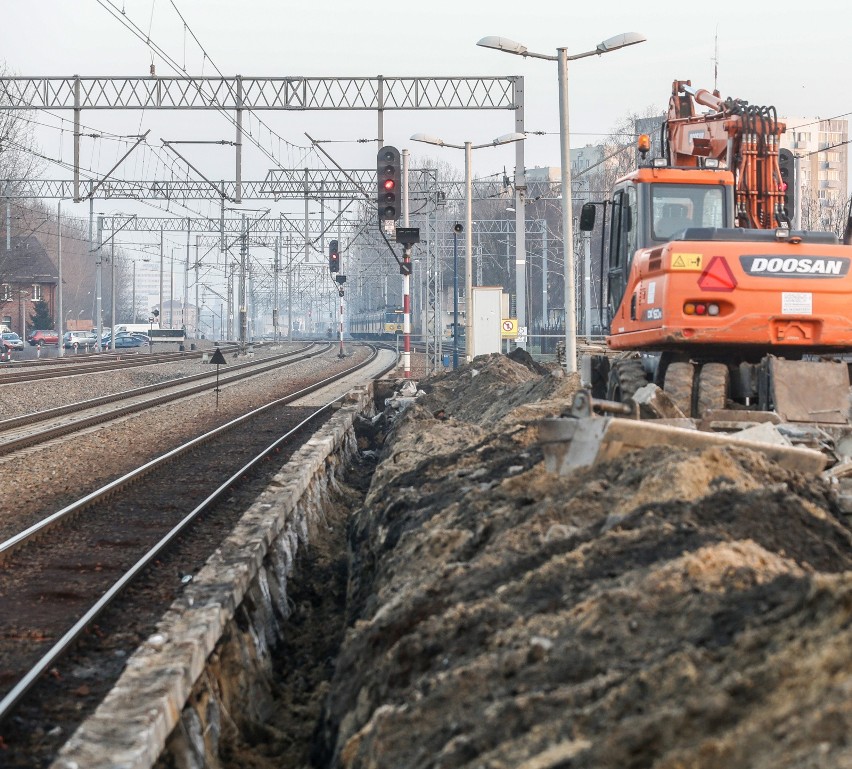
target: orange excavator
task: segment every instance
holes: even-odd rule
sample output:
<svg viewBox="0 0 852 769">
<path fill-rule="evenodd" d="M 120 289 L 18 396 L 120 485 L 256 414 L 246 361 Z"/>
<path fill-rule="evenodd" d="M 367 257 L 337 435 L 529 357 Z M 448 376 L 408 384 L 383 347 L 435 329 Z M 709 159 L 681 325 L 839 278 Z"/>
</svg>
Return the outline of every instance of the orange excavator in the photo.
<svg viewBox="0 0 852 769">
<path fill-rule="evenodd" d="M 852 224 L 842 240 L 832 233 L 793 229 L 795 195 L 793 154 L 780 148 L 780 138 L 786 129 L 773 108 L 759 107 L 690 86 L 690 81 L 675 81 L 661 136 L 660 157 L 649 158 L 650 137 L 639 137 L 640 167 L 618 180 L 610 200 L 609 261 L 605 274 L 610 319 L 609 349 L 624 353 L 616 357 L 596 355 L 584 364 L 596 397 L 625 401 L 650 380 L 663 388 L 686 416 L 700 417 L 709 410 L 740 409 L 777 412 L 784 421 L 847 425 L 849 413 L 849 372 L 845 357 L 852 352 Z M 585 205 L 579 228 L 593 229 L 596 204 Z"/>
</svg>

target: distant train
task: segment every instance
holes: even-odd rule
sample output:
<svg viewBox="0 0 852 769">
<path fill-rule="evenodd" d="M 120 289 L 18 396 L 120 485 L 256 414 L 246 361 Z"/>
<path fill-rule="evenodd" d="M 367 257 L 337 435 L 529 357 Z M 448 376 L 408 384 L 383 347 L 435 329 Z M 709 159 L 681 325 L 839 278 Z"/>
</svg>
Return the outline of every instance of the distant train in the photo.
<svg viewBox="0 0 852 769">
<path fill-rule="evenodd" d="M 403 326 L 404 314 L 401 308 L 390 310 L 377 310 L 350 316 L 348 323 L 349 331 L 352 337 L 356 339 L 383 339 L 392 340 L 403 333 Z"/>
</svg>

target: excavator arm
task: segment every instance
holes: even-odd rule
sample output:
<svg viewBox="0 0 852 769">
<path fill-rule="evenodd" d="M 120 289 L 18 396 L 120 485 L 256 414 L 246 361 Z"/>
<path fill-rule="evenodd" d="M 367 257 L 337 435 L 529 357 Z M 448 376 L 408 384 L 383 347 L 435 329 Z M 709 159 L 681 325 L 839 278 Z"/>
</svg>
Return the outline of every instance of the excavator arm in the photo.
<svg viewBox="0 0 852 769">
<path fill-rule="evenodd" d="M 738 99 L 722 99 L 718 92 L 692 88 L 690 81 L 677 80 L 673 83 L 667 118 L 663 128 L 664 153 L 673 167 L 706 167 L 708 158 L 724 163 L 735 173 L 736 225 L 752 229 L 767 229 L 790 226 L 789 216 L 784 207 L 784 187 L 778 162 L 781 135 L 786 129 L 785 124 L 778 121 L 775 108 L 754 106 Z M 698 107 L 706 107 L 708 111 L 699 112 Z"/>
</svg>

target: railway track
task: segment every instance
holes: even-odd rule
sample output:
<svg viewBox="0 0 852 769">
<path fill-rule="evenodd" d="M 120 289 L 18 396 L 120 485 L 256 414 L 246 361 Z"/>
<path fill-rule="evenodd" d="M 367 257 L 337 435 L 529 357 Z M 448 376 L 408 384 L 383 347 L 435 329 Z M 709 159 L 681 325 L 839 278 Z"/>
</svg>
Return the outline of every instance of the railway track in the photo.
<svg viewBox="0 0 852 769">
<path fill-rule="evenodd" d="M 322 354 L 332 347 L 327 343 L 307 345 L 297 350 L 230 365 L 224 376 L 212 370 L 171 380 L 16 417 L 0 421 L 0 456 L 149 408 L 151 406 L 175 400 L 207 390 L 217 389 L 245 378 L 266 373 L 276 368 Z"/>
<path fill-rule="evenodd" d="M 0 745 L 5 737 L 12 740 L 28 719 L 6 720 L 28 689 L 53 669 L 85 630 L 92 639 L 92 623 L 140 576 L 167 557 L 163 554 L 183 537 L 190 526 L 195 531 L 199 518 L 221 533 L 200 536 L 198 552 L 183 556 L 185 573 L 167 575 L 167 590 L 155 589 L 173 601 L 173 590 L 191 579 L 192 569 L 199 568 L 224 534 L 239 519 L 241 512 L 282 464 L 281 457 L 297 435 L 324 418 L 339 395 L 329 399 L 325 393 L 333 382 L 371 365 L 373 379 L 392 357 L 385 351 L 383 362 L 376 363 L 377 349 L 368 360 L 251 411 L 189 441 L 58 510 L 0 544 L 5 569 L 0 574 L 0 614 L 11 619 L 0 634 Z M 151 606 L 132 610 L 132 616 L 139 616 L 139 628 L 122 632 L 138 640 L 144 637 L 158 617 L 145 612 L 157 604 L 154 614 L 166 608 L 154 601 Z M 319 389 L 320 405 L 299 407 L 294 402 Z M 120 671 L 115 655 L 103 661 L 103 671 Z M 87 682 L 86 689 L 103 693 L 110 681 Z"/>
<path fill-rule="evenodd" d="M 209 354 L 210 350 L 197 350 L 188 352 L 139 353 L 135 351 L 127 352 L 103 353 L 28 361 L 6 363 L 0 366 L 0 385 L 42 380 L 56 377 L 108 372 L 121 369 L 200 358 L 205 354 Z M 219 347 L 226 354 L 239 348 L 237 344 L 224 344 Z"/>
</svg>

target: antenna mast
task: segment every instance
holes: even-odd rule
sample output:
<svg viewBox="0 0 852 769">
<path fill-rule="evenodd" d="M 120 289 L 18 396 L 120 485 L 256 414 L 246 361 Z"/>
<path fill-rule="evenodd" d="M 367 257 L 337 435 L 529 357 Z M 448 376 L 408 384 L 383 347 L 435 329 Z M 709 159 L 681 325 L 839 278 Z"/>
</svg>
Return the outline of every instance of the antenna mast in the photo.
<svg viewBox="0 0 852 769">
<path fill-rule="evenodd" d="M 714 56 L 712 60 L 714 63 L 714 92 L 718 92 L 718 61 L 719 63 L 718 54 L 718 28 L 717 26 L 714 38 Z"/>
</svg>

